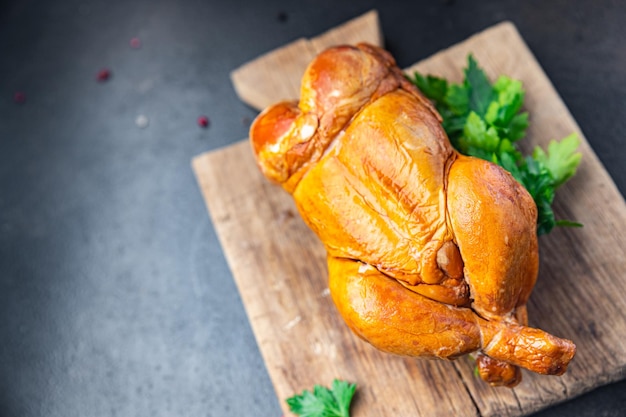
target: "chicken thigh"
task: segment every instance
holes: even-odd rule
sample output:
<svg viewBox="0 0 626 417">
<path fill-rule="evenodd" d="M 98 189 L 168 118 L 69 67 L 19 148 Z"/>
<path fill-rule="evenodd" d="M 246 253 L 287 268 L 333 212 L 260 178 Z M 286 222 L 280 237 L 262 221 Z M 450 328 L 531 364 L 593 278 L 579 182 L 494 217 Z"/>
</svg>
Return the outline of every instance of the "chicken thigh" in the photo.
<svg viewBox="0 0 626 417">
<path fill-rule="evenodd" d="M 519 366 L 541 374 L 563 374 L 576 351 L 573 343 L 528 326 L 526 305 L 538 275 L 537 209 L 530 195 L 508 172 L 487 161 L 461 155 L 453 149 L 441 125 L 441 119 L 435 108 L 404 76 L 389 53 L 380 48 L 366 44 L 333 47 L 316 56 L 303 77 L 299 102 L 280 102 L 263 111 L 251 125 L 250 138 L 259 167 L 267 178 L 277 183 L 292 195 L 303 219 L 322 241 L 328 253 L 329 288 L 336 307 L 353 332 L 382 351 L 401 355 L 450 359 L 475 351 L 480 376 L 491 385 L 515 386 L 522 379 Z"/>
</svg>

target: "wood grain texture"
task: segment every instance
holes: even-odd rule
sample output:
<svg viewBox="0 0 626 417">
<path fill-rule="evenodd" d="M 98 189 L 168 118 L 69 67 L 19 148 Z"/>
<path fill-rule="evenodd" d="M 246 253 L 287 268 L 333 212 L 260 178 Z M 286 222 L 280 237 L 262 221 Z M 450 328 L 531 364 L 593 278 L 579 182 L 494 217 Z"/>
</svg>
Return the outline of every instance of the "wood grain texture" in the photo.
<svg viewBox="0 0 626 417">
<path fill-rule="evenodd" d="M 502 23 L 433 56 L 410 68 L 459 80 L 468 53 L 472 52 L 489 75 L 507 74 L 523 81 L 526 91 L 526 107 L 532 116 L 526 148 L 577 132 L 581 135 L 583 159 L 578 174 L 557 193 L 555 207 L 556 217 L 577 220 L 586 226 L 581 229 L 558 229 L 540 239 L 541 264 L 539 278 L 529 304 L 530 324 L 559 336 L 574 340 L 579 350 L 567 373 L 561 377 L 540 376 L 524 371 L 524 381 L 515 389 L 491 388 L 473 375 L 473 366 L 468 357 L 449 362 L 396 357 L 379 352 L 352 334 L 338 315 L 328 294 L 324 248 L 301 220 L 290 197 L 263 177 L 257 168 L 247 141 L 197 156 L 192 165 L 241 296 L 281 405 L 288 414 L 284 399 L 316 384 L 330 384 L 333 378 L 343 378 L 359 385 L 352 416 L 519 416 L 533 412 L 626 376 L 626 345 L 622 342 L 626 327 L 626 279 L 623 274 L 626 266 L 626 203 L 584 137 L 580 129 L 513 25 Z M 293 81 L 302 75 L 293 73 Z"/>
</svg>

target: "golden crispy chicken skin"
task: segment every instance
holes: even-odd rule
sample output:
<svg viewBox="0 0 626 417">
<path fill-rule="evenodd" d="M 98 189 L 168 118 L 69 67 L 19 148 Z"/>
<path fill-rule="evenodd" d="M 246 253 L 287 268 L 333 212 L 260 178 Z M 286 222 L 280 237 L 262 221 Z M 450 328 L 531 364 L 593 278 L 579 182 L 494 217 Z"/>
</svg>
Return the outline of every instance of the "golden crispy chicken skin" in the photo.
<svg viewBox="0 0 626 417">
<path fill-rule="evenodd" d="M 281 185 L 293 197 L 303 219 L 322 241 L 328 253 L 329 287 L 338 310 L 353 332 L 382 351 L 403 355 L 451 359 L 476 351 L 480 377 L 492 385 L 514 386 L 522 379 L 519 366 L 541 374 L 562 374 L 575 353 L 574 343 L 527 326 L 526 305 L 538 273 L 538 250 L 536 230 L 537 209 L 530 195 L 510 174 L 492 163 L 458 154 L 450 144 L 435 108 L 403 75 L 388 52 L 368 44 L 329 48 L 314 59 L 303 76 L 300 102 L 281 102 L 263 111 L 251 125 L 250 138 L 259 167 L 269 179 Z"/>
</svg>

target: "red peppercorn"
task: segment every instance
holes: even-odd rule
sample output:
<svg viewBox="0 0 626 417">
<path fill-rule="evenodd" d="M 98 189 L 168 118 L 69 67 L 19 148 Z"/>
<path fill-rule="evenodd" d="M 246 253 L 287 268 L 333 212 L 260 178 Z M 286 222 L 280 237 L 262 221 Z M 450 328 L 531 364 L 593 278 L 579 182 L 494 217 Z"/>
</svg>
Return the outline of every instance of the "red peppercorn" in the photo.
<svg viewBox="0 0 626 417">
<path fill-rule="evenodd" d="M 130 40 L 130 44 L 131 48 L 137 49 L 141 47 L 141 42 L 139 38 L 135 37 Z"/>
<path fill-rule="evenodd" d="M 104 82 L 111 78 L 111 71 L 107 68 L 103 68 L 98 72 L 96 77 L 97 81 L 102 82 Z"/>
<path fill-rule="evenodd" d="M 17 92 L 15 92 L 13 98 L 14 102 L 18 104 L 23 104 L 26 100 L 26 96 L 23 92 L 19 91 Z"/>
<path fill-rule="evenodd" d="M 208 127 L 210 123 L 208 117 L 206 116 L 200 116 L 199 118 L 198 116 L 197 122 L 199 126 L 204 128 Z"/>
</svg>

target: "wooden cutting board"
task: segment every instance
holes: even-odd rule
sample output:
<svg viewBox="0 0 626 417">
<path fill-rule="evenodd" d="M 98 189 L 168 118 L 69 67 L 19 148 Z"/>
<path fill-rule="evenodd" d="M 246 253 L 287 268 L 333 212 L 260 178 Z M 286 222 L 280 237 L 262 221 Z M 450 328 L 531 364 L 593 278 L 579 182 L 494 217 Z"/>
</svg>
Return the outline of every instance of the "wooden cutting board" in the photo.
<svg viewBox="0 0 626 417">
<path fill-rule="evenodd" d="M 550 82 L 513 25 L 504 22 L 416 64 L 413 68 L 459 81 L 470 51 L 491 78 L 503 73 L 523 81 L 526 91 L 526 106 L 532 116 L 527 148 L 576 132 L 584 139 L 580 149 L 584 155 L 578 174 L 557 193 L 555 207 L 556 217 L 582 221 L 584 229 L 560 229 L 540 238 L 541 263 L 539 279 L 529 304 L 530 324 L 576 342 L 579 351 L 563 377 L 540 376 L 524 371 L 524 381 L 514 389 L 489 387 L 473 375 L 473 365 L 467 357 L 450 362 L 397 357 L 379 352 L 352 334 L 338 316 L 327 289 L 325 253 L 318 240 L 301 221 L 289 196 L 264 178 L 257 169 L 247 141 L 198 156 L 191 162 L 279 399 L 285 414 L 289 414 L 284 399 L 316 384 L 329 385 L 335 377 L 358 383 L 352 416 L 518 416 L 528 414 L 626 376 L 626 279 L 623 274 L 626 269 L 626 207 L 624 200 Z M 297 48 L 309 59 L 316 49 L 310 41 L 302 40 L 287 46 L 278 55 L 269 54 L 256 61 L 256 66 L 275 65 L 283 60 L 288 71 L 272 81 L 292 86 L 276 95 L 270 84 L 265 86 L 267 97 L 255 90 L 256 102 L 269 103 L 296 93 L 303 66 L 292 60 L 302 58 Z M 375 11 L 333 32 L 332 42 L 354 41 L 362 34 L 365 40 L 379 33 Z M 233 80 L 241 93 L 241 75 L 246 69 L 233 72 Z M 243 95 L 252 93 L 244 87 Z"/>
</svg>

